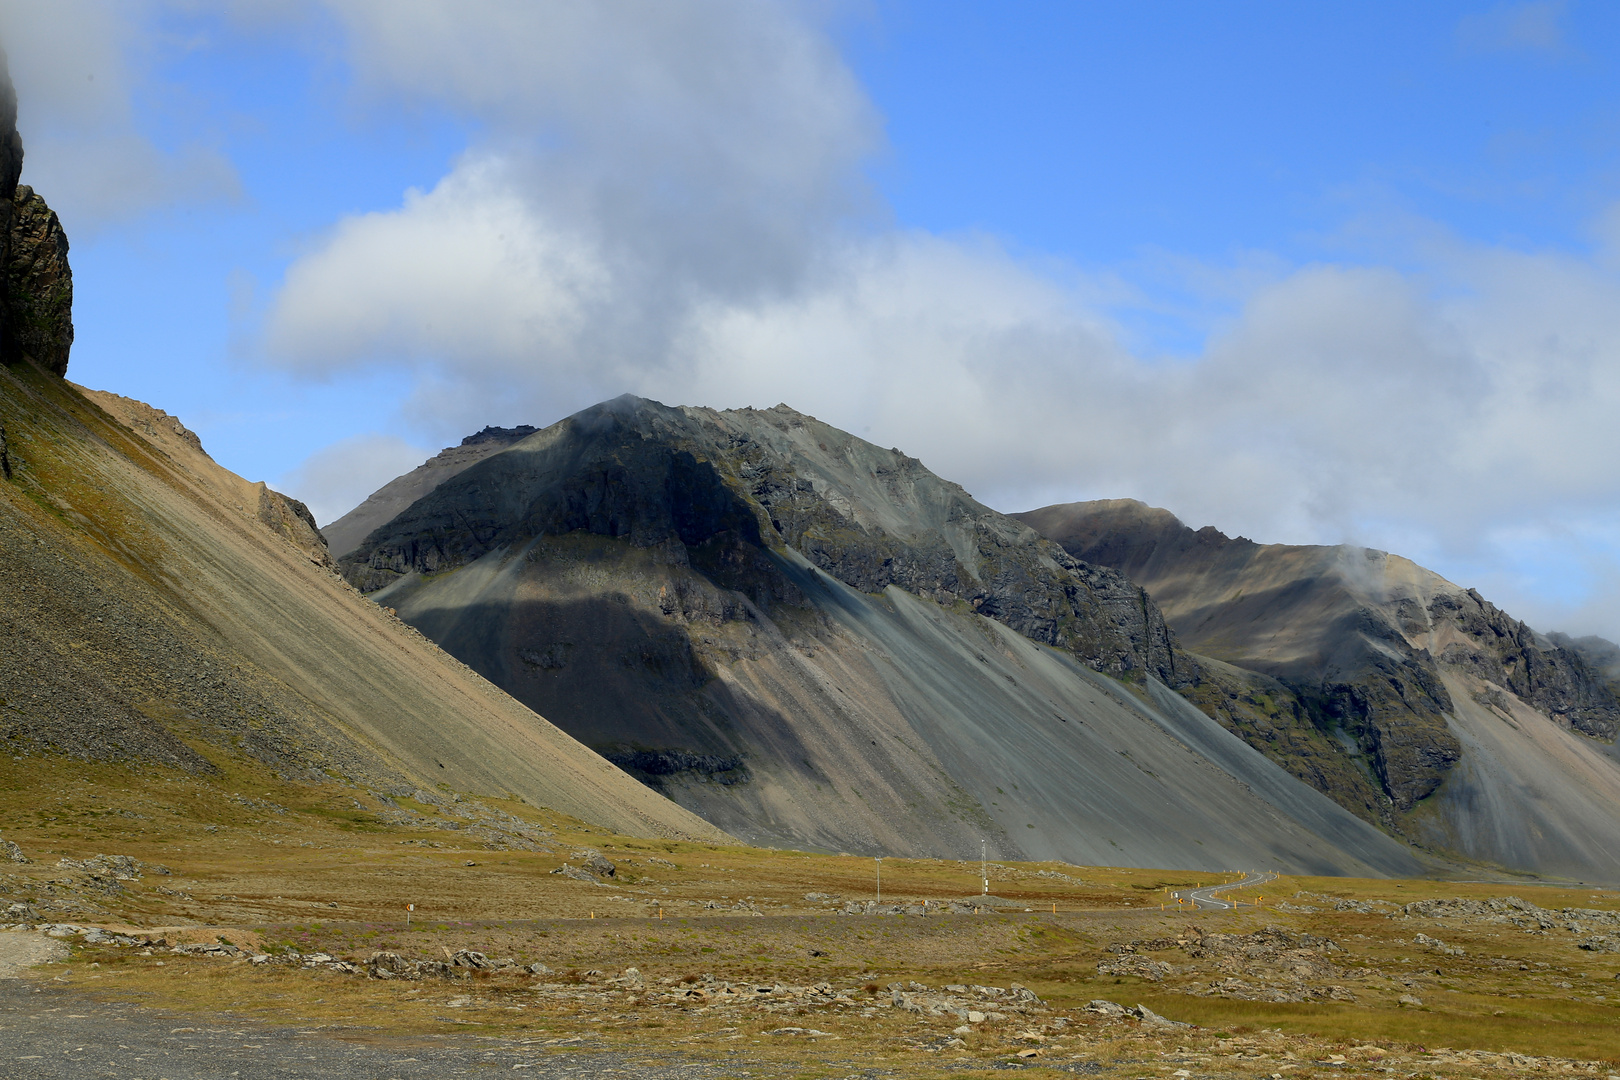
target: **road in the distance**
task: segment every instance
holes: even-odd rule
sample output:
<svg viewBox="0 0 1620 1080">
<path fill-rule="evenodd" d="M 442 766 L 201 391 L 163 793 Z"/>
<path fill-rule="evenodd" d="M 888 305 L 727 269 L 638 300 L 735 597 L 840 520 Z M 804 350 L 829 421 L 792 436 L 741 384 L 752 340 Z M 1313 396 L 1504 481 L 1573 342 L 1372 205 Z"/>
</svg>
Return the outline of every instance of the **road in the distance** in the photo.
<svg viewBox="0 0 1620 1080">
<path fill-rule="evenodd" d="M 703 1061 L 671 1054 L 653 1039 L 641 1050 L 628 1052 L 593 1048 L 587 1039 L 577 1051 L 518 1039 L 394 1037 L 352 1029 L 348 1039 L 325 1031 L 304 1031 L 221 1015 L 185 1015 L 124 1003 L 96 1001 L 78 990 L 35 978 L 0 978 L 0 1076 L 8 1080 L 363 1080 L 446 1080 L 507 1075 L 574 1080 L 718 1080 L 760 1074 L 737 1052 L 727 1060 Z"/>
<path fill-rule="evenodd" d="M 1222 892 L 1255 886 L 1277 879 L 1277 874 L 1270 872 L 1250 872 L 1240 881 L 1216 884 L 1197 889 L 1173 892 L 1172 897 L 1188 900 L 1197 908 L 1212 910 L 1230 910 L 1235 908 L 1234 902 L 1220 899 L 1216 894 Z"/>
</svg>

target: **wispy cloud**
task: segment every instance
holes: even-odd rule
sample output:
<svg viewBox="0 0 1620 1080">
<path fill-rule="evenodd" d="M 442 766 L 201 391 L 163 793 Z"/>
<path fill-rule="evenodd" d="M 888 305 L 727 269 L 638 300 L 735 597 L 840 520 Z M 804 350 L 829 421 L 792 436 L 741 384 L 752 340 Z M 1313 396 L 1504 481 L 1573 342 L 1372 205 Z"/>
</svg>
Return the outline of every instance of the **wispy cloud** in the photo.
<svg viewBox="0 0 1620 1080">
<path fill-rule="evenodd" d="M 301 463 L 299 467 L 276 481 L 276 487 L 306 502 L 318 523 L 324 526 L 342 516 L 387 482 L 419 465 L 431 453 L 398 437 L 376 432 L 343 439 L 323 449 Z"/>
<path fill-rule="evenodd" d="M 1563 0 L 1536 0 L 1530 3 L 1500 4 L 1486 11 L 1464 16 L 1457 24 L 1457 42 L 1462 51 L 1474 53 L 1521 52 L 1555 56 L 1566 48 L 1566 41 L 1562 24 L 1566 6 Z"/>
</svg>

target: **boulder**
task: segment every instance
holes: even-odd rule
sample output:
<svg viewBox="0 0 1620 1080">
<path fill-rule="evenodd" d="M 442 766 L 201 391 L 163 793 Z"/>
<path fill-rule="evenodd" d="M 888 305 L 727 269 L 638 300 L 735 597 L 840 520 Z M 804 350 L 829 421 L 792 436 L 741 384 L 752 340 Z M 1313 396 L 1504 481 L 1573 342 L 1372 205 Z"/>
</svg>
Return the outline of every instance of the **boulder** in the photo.
<svg viewBox="0 0 1620 1080">
<path fill-rule="evenodd" d="M 373 954 L 367 963 L 367 973 L 374 978 L 384 979 L 408 977 L 415 973 L 413 965 L 398 953 L 387 951 L 380 951 Z"/>
</svg>

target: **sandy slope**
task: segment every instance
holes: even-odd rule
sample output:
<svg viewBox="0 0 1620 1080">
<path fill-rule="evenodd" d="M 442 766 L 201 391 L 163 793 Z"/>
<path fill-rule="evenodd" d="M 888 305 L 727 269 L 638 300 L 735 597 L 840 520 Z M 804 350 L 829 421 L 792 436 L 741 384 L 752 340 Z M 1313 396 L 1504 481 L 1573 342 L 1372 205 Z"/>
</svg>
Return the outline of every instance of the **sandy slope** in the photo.
<svg viewBox="0 0 1620 1080">
<path fill-rule="evenodd" d="M 234 731 L 231 742 L 251 748 L 276 742 L 289 761 L 301 753 L 295 743 L 313 744 L 316 766 L 397 787 L 447 785 L 453 789 L 523 797 L 635 835 L 716 836 L 715 829 L 640 785 L 350 589 L 299 532 L 288 503 L 218 467 L 174 422 L 137 403 L 100 394 L 94 403 L 67 384 L 25 365 L 0 370 L 0 419 L 8 433 L 14 476 L 0 487 L 0 515 L 11 549 L 0 613 L 46 662 L 0 672 L 11 703 L 5 724 L 13 734 L 50 729 L 49 699 L 93 683 L 98 695 L 80 704 L 88 724 L 108 713 L 108 730 L 130 736 L 83 752 L 116 757 L 168 730 L 193 739 Z M 94 611 L 71 597 L 101 597 Z"/>
</svg>

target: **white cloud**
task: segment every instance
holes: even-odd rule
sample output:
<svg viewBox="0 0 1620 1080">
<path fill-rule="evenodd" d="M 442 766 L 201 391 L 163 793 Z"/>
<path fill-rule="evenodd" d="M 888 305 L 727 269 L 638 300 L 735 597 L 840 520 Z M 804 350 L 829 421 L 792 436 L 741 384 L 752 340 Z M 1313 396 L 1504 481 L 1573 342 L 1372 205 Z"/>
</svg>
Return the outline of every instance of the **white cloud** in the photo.
<svg viewBox="0 0 1620 1080">
<path fill-rule="evenodd" d="M 425 102 L 462 111 L 486 129 L 486 147 L 508 158 L 512 181 L 573 229 L 590 233 L 610 259 L 632 263 L 649 273 L 635 285 L 645 294 L 692 289 L 748 293 L 793 283 L 825 228 L 865 203 L 858 166 L 879 141 L 878 122 L 869 103 L 827 36 L 792 3 L 716 0 L 693 4 L 614 0 L 585 4 L 535 4 L 526 0 L 487 0 L 474 8 L 425 0 L 329 0 L 328 8 L 350 31 L 350 56 L 360 85 L 381 99 Z"/>
<path fill-rule="evenodd" d="M 1385 237 L 1387 264 L 1183 266 L 1194 291 L 1239 298 L 1198 356 L 1171 359 L 1133 354 L 1109 309 L 1131 299 L 1116 281 L 1011 256 L 990 239 L 895 231 L 861 218 L 859 171 L 878 125 L 822 32 L 790 5 L 503 6 L 487 19 L 443 17 L 446 7 L 338 3 L 367 92 L 431 99 L 478 117 L 487 135 L 432 192 L 408 194 L 397 208 L 345 219 L 291 268 L 265 323 L 275 362 L 311 375 L 384 364 L 415 381 L 408 418 L 443 436 L 493 423 L 540 423 L 626 390 L 678 403 L 767 406 L 780 400 L 884 444 L 900 446 L 994 505 L 1014 510 L 1061 499 L 1129 495 L 1172 508 L 1186 520 L 1269 541 L 1374 543 L 1499 584 L 1509 601 L 1576 630 L 1620 635 L 1620 595 L 1613 588 L 1620 496 L 1620 284 L 1613 212 L 1595 227 L 1601 249 L 1587 258 L 1465 243 L 1421 223 L 1397 222 Z M 1534 601 L 1537 575 L 1513 554 L 1524 535 L 1543 536 L 1546 565 L 1582 563 L 1586 594 Z"/>
<path fill-rule="evenodd" d="M 574 361 L 570 348 L 587 330 L 587 315 L 607 298 L 611 279 L 596 249 L 547 222 L 504 181 L 499 161 L 470 160 L 430 193 L 409 192 L 400 211 L 355 216 L 340 223 L 323 247 L 294 264 L 287 274 L 270 327 L 268 346 L 293 367 L 316 375 L 339 363 L 394 357 L 515 370 L 527 378 L 539 378 Z"/>
<path fill-rule="evenodd" d="M 421 464 L 431 454 L 395 436 L 369 433 L 343 439 L 314 453 L 290 473 L 278 479 L 275 488 L 305 502 L 320 525 L 329 524 L 356 506 L 385 483 Z"/>
</svg>

